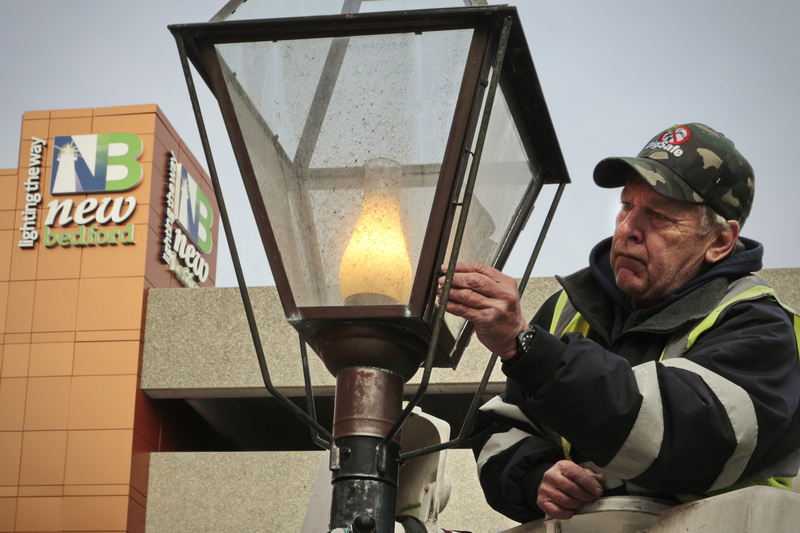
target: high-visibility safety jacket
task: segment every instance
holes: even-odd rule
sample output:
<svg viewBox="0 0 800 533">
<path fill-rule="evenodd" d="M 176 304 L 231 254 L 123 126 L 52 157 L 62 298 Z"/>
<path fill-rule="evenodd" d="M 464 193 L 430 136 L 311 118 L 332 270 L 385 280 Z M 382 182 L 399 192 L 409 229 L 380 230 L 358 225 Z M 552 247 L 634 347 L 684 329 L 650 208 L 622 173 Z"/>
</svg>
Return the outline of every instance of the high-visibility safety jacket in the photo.
<svg viewBox="0 0 800 533">
<path fill-rule="evenodd" d="M 677 368 L 687 369 L 701 376 L 728 413 L 737 439 L 736 449 L 709 490 L 712 495 L 746 486 L 765 485 L 791 490 L 793 478 L 800 466 L 800 449 L 748 479 L 739 481 L 757 443 L 758 424 L 751 398 L 740 386 L 722 378 L 683 357 L 702 334 L 711 329 L 730 306 L 738 302 L 760 298 L 769 298 L 781 304 L 792 319 L 797 345 L 800 353 L 800 316 L 792 309 L 781 302 L 773 289 L 755 274 L 732 281 L 719 305 L 704 319 L 683 334 L 673 336 L 666 345 L 658 362 L 649 362 L 634 367 L 633 371 L 644 401 L 628 438 L 614 458 L 603 468 L 591 465 L 597 471 L 622 480 L 634 478 L 646 470 L 657 457 L 664 442 L 664 416 L 655 366 L 659 363 Z M 580 332 L 585 337 L 591 327 L 570 302 L 566 293 L 561 291 L 549 332 L 559 337 L 569 332 Z M 569 458 L 571 446 L 568 440 L 562 438 L 565 457 Z M 696 499 L 697 495 L 678 495 L 681 500 Z M 629 486 L 629 490 L 634 492 L 639 488 Z"/>
<path fill-rule="evenodd" d="M 488 502 L 503 514 L 523 523 L 543 516 L 535 505 L 536 491 L 545 471 L 560 459 L 568 458 L 604 473 L 612 494 L 641 493 L 680 500 L 754 484 L 786 485 L 800 465 L 800 344 L 800 320 L 794 312 L 780 304 L 773 290 L 756 276 L 744 276 L 731 283 L 724 277 L 710 280 L 641 320 L 627 319 L 593 286 L 586 290 L 587 271 L 561 281 L 566 289 L 547 301 L 532 322 L 538 330 L 532 353 L 502 366 L 508 378 L 506 391 L 482 407 L 471 441 L 478 462 L 479 478 Z"/>
</svg>

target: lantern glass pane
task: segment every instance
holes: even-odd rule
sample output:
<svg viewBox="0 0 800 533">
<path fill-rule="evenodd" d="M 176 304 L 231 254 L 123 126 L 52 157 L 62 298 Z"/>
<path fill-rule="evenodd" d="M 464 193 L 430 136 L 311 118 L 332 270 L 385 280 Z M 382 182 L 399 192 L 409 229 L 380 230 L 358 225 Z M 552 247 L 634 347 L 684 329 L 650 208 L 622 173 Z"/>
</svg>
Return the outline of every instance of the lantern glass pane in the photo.
<svg viewBox="0 0 800 533">
<path fill-rule="evenodd" d="M 266 18 L 277 18 L 379 12 L 466 7 L 467 6 L 487 6 L 486 0 L 314 0 L 292 1 L 243 1 L 240 5 L 231 7 L 227 6 L 228 10 L 223 10 L 221 20 L 242 20 Z"/>
<path fill-rule="evenodd" d="M 524 145 L 501 84 L 496 94 L 487 131 L 461 246 L 458 257 L 458 261 L 478 262 L 497 266 L 501 254 L 508 245 L 509 236 L 520 216 L 520 207 L 528 189 L 538 184 L 544 177 L 537 175 L 538 161 L 532 161 Z M 465 323 L 463 319 L 447 314 L 446 323 L 455 337 Z"/>
<path fill-rule="evenodd" d="M 407 303 L 418 261 L 472 36 L 472 29 L 353 37 L 223 44 L 215 45 L 254 172 L 258 193 L 250 201 L 264 204 L 297 307 Z"/>
</svg>

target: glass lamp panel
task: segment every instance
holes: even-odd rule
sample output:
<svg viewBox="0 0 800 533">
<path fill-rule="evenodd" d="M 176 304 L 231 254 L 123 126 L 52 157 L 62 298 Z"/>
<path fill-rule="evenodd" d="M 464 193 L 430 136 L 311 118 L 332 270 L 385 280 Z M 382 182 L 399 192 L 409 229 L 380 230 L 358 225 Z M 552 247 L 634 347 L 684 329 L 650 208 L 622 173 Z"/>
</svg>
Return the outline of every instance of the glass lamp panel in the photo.
<svg viewBox="0 0 800 533">
<path fill-rule="evenodd" d="M 486 0 L 337 0 L 269 1 L 243 1 L 237 6 L 228 6 L 218 15 L 220 20 L 243 20 L 267 18 L 281 18 L 359 13 L 456 8 L 470 6 L 487 6 Z"/>
<path fill-rule="evenodd" d="M 458 258 L 462 262 L 476 262 L 497 266 L 509 243 L 508 239 L 520 216 L 520 211 L 529 189 L 542 179 L 534 170 L 540 167 L 538 161 L 532 161 L 525 148 L 501 84 L 496 93 L 478 170 Z M 459 338 L 459 333 L 467 322 L 453 315 L 445 314 L 445 322 L 455 338 Z M 462 212 L 457 212 L 455 227 Z M 448 260 L 453 247 L 448 248 Z"/>
<path fill-rule="evenodd" d="M 407 304 L 416 269 L 473 33 L 472 29 L 335 38 L 223 44 L 215 45 L 254 174 L 258 193 L 250 190 L 251 202 L 264 204 L 297 307 L 393 304 Z M 370 221 L 378 227 L 363 229 Z"/>
</svg>

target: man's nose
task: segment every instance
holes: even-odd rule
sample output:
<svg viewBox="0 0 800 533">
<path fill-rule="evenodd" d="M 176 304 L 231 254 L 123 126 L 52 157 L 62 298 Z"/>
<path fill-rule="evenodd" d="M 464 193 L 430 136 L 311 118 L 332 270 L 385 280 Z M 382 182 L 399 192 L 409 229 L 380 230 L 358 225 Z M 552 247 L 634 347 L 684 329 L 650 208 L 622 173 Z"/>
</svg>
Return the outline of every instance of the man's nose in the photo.
<svg viewBox="0 0 800 533">
<path fill-rule="evenodd" d="M 643 238 L 645 218 L 643 209 L 634 206 L 626 212 L 621 212 L 618 218 L 617 231 L 618 237 L 630 239 L 638 243 L 642 242 Z"/>
</svg>

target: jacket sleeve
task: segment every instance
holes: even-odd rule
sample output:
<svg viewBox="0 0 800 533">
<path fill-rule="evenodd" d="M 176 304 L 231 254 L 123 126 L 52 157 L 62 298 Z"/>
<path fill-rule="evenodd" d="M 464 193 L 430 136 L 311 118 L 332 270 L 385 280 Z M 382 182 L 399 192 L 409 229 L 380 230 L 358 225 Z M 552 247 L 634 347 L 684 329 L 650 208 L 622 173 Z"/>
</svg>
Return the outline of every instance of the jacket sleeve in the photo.
<svg viewBox="0 0 800 533">
<path fill-rule="evenodd" d="M 536 504 L 538 487 L 545 472 L 559 460 L 564 458 L 560 447 L 528 422 L 520 409 L 508 400 L 514 396 L 512 384 L 503 394 L 494 398 L 485 404 L 478 413 L 475 429 L 469 439 L 477 462 L 479 480 L 487 502 L 493 509 L 514 520 L 525 523 L 545 516 Z"/>
<path fill-rule="evenodd" d="M 470 442 L 477 464 L 479 480 L 487 501 L 493 509 L 516 521 L 527 522 L 543 517 L 544 513 L 536 506 L 537 490 L 544 473 L 558 461 L 564 458 L 561 445 L 541 427 L 537 426 L 523 410 L 526 403 L 526 392 L 513 381 L 507 380 L 505 391 L 482 406 L 477 415 L 475 427 L 472 432 Z M 531 323 L 549 321 L 552 314 L 552 302 L 547 302 Z"/>
<path fill-rule="evenodd" d="M 539 330 L 532 354 L 503 367 L 509 379 L 525 393 L 524 410 L 571 441 L 574 461 L 592 461 L 604 472 L 657 492 L 677 494 L 702 493 L 724 488 L 739 480 L 758 476 L 765 468 L 780 462 L 800 446 L 800 372 L 794 328 L 786 312 L 774 302 L 765 298 L 735 304 L 728 309 L 715 326 L 702 335 L 683 357 L 659 362 L 651 361 L 631 368 L 626 359 L 575 333 L 559 339 Z M 796 474 L 796 467 L 787 466 L 785 475 Z"/>
</svg>

